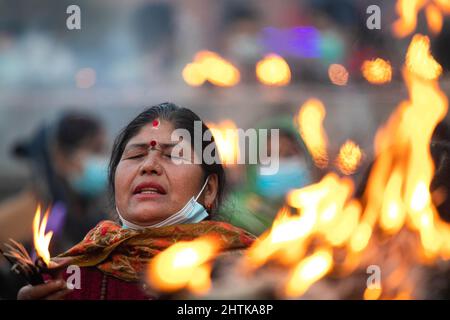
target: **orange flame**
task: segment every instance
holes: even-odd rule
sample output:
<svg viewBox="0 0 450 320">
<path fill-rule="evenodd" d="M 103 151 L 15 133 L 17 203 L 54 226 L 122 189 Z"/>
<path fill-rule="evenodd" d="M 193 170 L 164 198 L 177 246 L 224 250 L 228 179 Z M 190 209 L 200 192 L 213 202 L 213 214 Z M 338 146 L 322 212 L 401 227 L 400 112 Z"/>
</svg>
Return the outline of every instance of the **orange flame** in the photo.
<svg viewBox="0 0 450 320">
<path fill-rule="evenodd" d="M 196 87 L 202 85 L 206 80 L 207 79 L 204 74 L 200 64 L 198 63 L 188 63 L 184 68 L 182 72 L 182 74 L 183 78 L 188 85 Z"/>
<path fill-rule="evenodd" d="M 433 34 L 438 34 L 442 30 L 443 24 L 443 16 L 438 6 L 437 6 L 433 4 L 429 4 L 426 8 L 425 10 L 426 18 L 428 22 L 428 25 L 430 29 Z"/>
<path fill-rule="evenodd" d="M 305 102 L 300 109 L 297 117 L 299 130 L 301 135 L 304 140 L 306 145 L 312 156 L 317 167 L 324 168 L 328 165 L 328 158 L 327 151 L 328 139 L 323 124 L 326 113 L 325 107 L 320 100 L 313 98 Z"/>
<path fill-rule="evenodd" d="M 236 125 L 232 120 L 226 119 L 217 124 L 211 122 L 207 123 L 207 127 L 208 126 L 213 136 L 219 151 L 220 158 L 221 162 L 225 165 L 229 165 L 236 164 L 239 156 L 239 141 L 237 129 Z"/>
<path fill-rule="evenodd" d="M 152 259 L 148 266 L 147 280 L 152 288 L 164 292 L 172 292 L 186 288 L 195 293 L 200 294 L 206 293 L 209 289 L 211 285 L 210 280 L 210 275 L 211 267 L 208 262 L 215 256 L 219 249 L 216 239 L 209 237 L 204 237 L 189 241 L 181 241 L 176 243 L 165 250 Z"/>
<path fill-rule="evenodd" d="M 392 75 L 392 68 L 389 62 L 379 58 L 376 59 L 371 61 L 365 61 L 362 66 L 361 70 L 364 77 L 367 81 L 373 84 L 377 84 L 377 85 L 386 83 L 391 81 Z"/>
<path fill-rule="evenodd" d="M 429 143 L 433 131 L 438 122 L 445 116 L 448 106 L 447 98 L 439 88 L 437 80 L 442 70 L 441 66 L 434 60 L 429 51 L 429 40 L 426 36 L 415 35 L 408 49 L 405 67 L 403 73 L 410 96 L 410 100 L 402 102 L 385 127 L 378 132 L 375 143 L 375 148 L 379 156 L 371 173 L 366 194 L 368 201 L 365 213 L 369 219 L 368 225 L 373 225 L 374 212 L 381 211 L 380 224 L 381 228 L 389 233 L 396 233 L 406 222 L 410 228 L 418 231 L 421 239 L 424 258 L 435 258 L 444 251 L 443 238 L 448 239 L 448 228 L 442 228 L 443 222 L 440 221 L 435 208 L 432 203 L 429 188 L 434 172 L 434 167 L 429 150 Z M 380 189 L 383 194 L 380 198 Z"/>
<path fill-rule="evenodd" d="M 349 74 L 347 70 L 343 65 L 337 64 L 331 64 L 328 70 L 328 74 L 331 82 L 336 85 L 341 86 L 345 86 L 348 82 Z"/>
<path fill-rule="evenodd" d="M 186 64 L 182 72 L 183 78 L 188 85 L 195 86 L 200 86 L 207 80 L 214 85 L 224 87 L 230 87 L 236 85 L 240 80 L 240 72 L 235 66 L 216 53 L 209 51 L 199 51 L 194 58 L 194 62 Z"/>
<path fill-rule="evenodd" d="M 406 66 L 409 72 L 414 74 L 426 80 L 435 80 L 441 75 L 442 71 L 442 67 L 436 61 L 432 56 L 430 52 L 430 41 L 428 37 L 420 35 L 415 35 L 412 40 L 407 52 L 406 61 Z"/>
<path fill-rule="evenodd" d="M 382 293 L 382 288 L 375 288 L 369 287 L 364 291 L 363 298 L 365 300 L 375 300 L 379 299 Z"/>
<path fill-rule="evenodd" d="M 442 69 L 429 52 L 429 38 L 416 34 L 409 47 L 403 72 L 410 98 L 400 104 L 385 126 L 378 131 L 375 140 L 376 157 L 367 185 L 362 202 L 352 198 L 353 184 L 349 178 L 339 178 L 335 173 L 329 173 L 318 183 L 290 192 L 286 200 L 289 206 L 298 210 L 298 215 L 292 215 L 286 207 L 280 211 L 270 230 L 261 236 L 246 253 L 246 260 L 251 266 L 258 267 L 270 261 L 274 261 L 290 268 L 290 276 L 285 285 L 285 293 L 289 298 L 303 295 L 310 286 L 337 267 L 353 270 L 361 262 L 361 254 L 380 231 L 386 236 L 393 237 L 404 228 L 416 231 L 419 237 L 419 262 L 431 262 L 437 259 L 450 259 L 450 225 L 441 220 L 431 200 L 429 188 L 434 172 L 429 146 L 433 130 L 446 114 L 449 102 L 437 83 Z M 389 274 L 381 288 L 366 288 L 363 299 L 395 298 L 402 299 L 413 297 L 413 290 L 404 265 L 400 271 Z M 341 265 L 334 261 L 332 248 L 345 248 L 347 257 Z M 304 117 L 300 113 L 298 122 L 320 123 L 324 116 Z M 312 151 L 311 142 L 303 129 L 303 135 Z M 305 105 L 320 105 L 319 101 Z M 320 132 L 316 124 L 314 133 Z M 394 292 L 389 294 L 390 288 L 396 288 Z M 313 253 L 307 256 L 311 249 Z"/>
<path fill-rule="evenodd" d="M 298 210 L 299 215 L 291 215 L 287 208 L 282 208 L 278 214 L 270 230 L 264 234 L 247 250 L 246 259 L 251 268 L 258 267 L 270 261 L 275 261 L 284 265 L 289 266 L 297 263 L 305 254 L 310 240 L 315 236 L 320 236 L 333 245 L 340 246 L 349 238 L 359 219 L 361 209 L 356 200 L 346 203 L 353 190 L 353 183 L 347 178 L 339 178 L 335 173 L 329 173 L 320 182 L 301 189 L 291 191 L 288 195 L 287 202 L 290 206 Z M 337 230 L 334 226 L 338 223 L 346 224 L 344 228 Z"/>
<path fill-rule="evenodd" d="M 394 35 L 400 38 L 406 37 L 415 31 L 417 24 L 417 19 L 419 12 L 423 9 L 425 9 L 425 14 L 428 26 L 433 34 L 437 34 L 442 30 L 443 22 L 443 14 L 450 14 L 450 1 L 446 0 L 398 0 L 396 8 L 399 18 L 393 25 L 393 31 Z"/>
<path fill-rule="evenodd" d="M 338 156 L 336 160 L 336 164 L 338 168 L 342 173 L 346 175 L 350 175 L 354 173 L 357 169 L 361 163 L 362 158 L 363 154 L 359 146 L 352 141 L 348 139 L 341 147 Z"/>
<path fill-rule="evenodd" d="M 284 86 L 290 83 L 291 76 L 291 72 L 289 66 L 285 60 L 281 56 L 274 54 L 269 54 L 257 63 L 256 68 L 256 73 L 258 80 L 262 83 L 266 85 L 273 86 Z"/>
<path fill-rule="evenodd" d="M 332 251 L 323 249 L 316 252 L 310 256 L 299 262 L 297 266 L 293 269 L 285 288 L 285 293 L 287 297 L 297 297 L 303 295 L 307 291 L 310 286 L 325 276 L 331 269 L 333 264 Z"/>
<path fill-rule="evenodd" d="M 44 262 L 48 265 L 50 261 L 49 245 L 53 234 L 52 230 L 45 234 L 45 232 L 48 220 L 49 210 L 47 210 L 41 222 L 41 209 L 40 204 L 36 210 L 33 222 L 33 234 L 34 244 L 36 251 L 37 255 L 42 258 Z"/>
<path fill-rule="evenodd" d="M 301 258 L 304 252 L 304 242 L 309 235 L 314 225 L 315 220 L 315 216 L 311 216 L 310 214 L 306 214 L 300 217 L 290 215 L 288 208 L 282 208 L 277 215 L 270 231 L 264 234 L 256 240 L 252 247 L 247 250 L 246 257 L 250 269 L 258 267 L 266 263 L 270 260 L 276 259 L 283 264 L 289 264 Z"/>
</svg>

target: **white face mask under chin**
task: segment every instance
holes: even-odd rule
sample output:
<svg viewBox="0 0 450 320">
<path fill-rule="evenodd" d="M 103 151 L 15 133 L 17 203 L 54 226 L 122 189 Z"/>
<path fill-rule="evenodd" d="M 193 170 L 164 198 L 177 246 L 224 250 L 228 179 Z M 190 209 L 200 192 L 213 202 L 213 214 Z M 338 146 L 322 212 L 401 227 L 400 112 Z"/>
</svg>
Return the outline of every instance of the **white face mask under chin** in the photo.
<svg viewBox="0 0 450 320">
<path fill-rule="evenodd" d="M 116 205 L 116 210 L 122 223 L 123 228 L 127 228 L 137 230 L 141 230 L 147 228 L 160 227 L 181 224 L 196 223 L 201 221 L 206 218 L 208 214 L 206 210 L 197 200 L 204 190 L 208 182 L 209 178 L 208 176 L 205 182 L 197 196 L 191 198 L 181 210 L 170 216 L 164 220 L 158 223 L 151 225 L 144 226 L 135 224 L 123 218 Z"/>
</svg>

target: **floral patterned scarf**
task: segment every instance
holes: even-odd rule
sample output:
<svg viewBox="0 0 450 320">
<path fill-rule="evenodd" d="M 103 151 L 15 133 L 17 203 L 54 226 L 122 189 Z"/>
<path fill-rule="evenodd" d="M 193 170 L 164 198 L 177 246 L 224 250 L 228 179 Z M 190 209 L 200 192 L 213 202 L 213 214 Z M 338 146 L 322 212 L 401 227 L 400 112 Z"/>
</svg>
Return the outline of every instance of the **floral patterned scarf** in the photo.
<svg viewBox="0 0 450 320">
<path fill-rule="evenodd" d="M 247 232 L 228 223 L 215 221 L 204 221 L 193 224 L 184 224 L 139 230 L 125 229 L 113 221 L 103 221 L 90 231 L 80 243 L 57 257 L 55 261 L 62 260 L 65 265 L 74 264 L 83 267 L 90 267 L 95 266 L 104 273 L 126 281 L 138 281 L 149 260 L 159 253 L 178 241 L 189 241 L 201 236 L 210 235 L 217 235 L 221 251 L 227 251 L 246 248 L 254 241 L 254 236 Z"/>
</svg>

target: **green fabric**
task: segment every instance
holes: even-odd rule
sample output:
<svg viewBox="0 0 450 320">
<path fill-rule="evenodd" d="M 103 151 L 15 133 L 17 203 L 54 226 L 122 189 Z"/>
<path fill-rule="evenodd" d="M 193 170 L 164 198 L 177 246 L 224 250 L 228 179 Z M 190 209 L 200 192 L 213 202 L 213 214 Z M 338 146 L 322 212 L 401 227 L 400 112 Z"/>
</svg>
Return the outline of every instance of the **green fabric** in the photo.
<svg viewBox="0 0 450 320">
<path fill-rule="evenodd" d="M 248 231 L 255 235 L 259 235 L 269 228 L 281 207 L 285 204 L 283 198 L 277 201 L 265 198 L 258 194 L 256 186 L 256 182 L 258 165 L 249 165 L 246 166 L 246 184 L 229 195 L 224 202 L 222 208 L 218 214 L 218 218 Z M 306 156 L 306 160 L 309 167 L 312 168 L 312 158 L 305 145 L 294 124 L 292 116 L 280 116 L 261 123 L 255 128 L 260 129 L 278 129 L 287 133 L 295 138 Z"/>
</svg>

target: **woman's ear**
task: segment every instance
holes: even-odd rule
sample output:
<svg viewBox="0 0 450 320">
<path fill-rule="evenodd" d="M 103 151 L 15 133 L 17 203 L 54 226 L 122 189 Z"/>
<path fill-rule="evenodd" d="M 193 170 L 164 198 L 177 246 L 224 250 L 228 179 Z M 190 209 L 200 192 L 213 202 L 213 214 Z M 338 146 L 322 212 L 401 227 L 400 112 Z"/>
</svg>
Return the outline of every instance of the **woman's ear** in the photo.
<svg viewBox="0 0 450 320">
<path fill-rule="evenodd" d="M 205 206 L 208 210 L 212 208 L 216 202 L 216 201 L 218 194 L 218 186 L 219 186 L 217 174 L 210 174 L 209 177 L 207 184 L 205 188 L 204 203 Z"/>
</svg>

